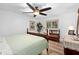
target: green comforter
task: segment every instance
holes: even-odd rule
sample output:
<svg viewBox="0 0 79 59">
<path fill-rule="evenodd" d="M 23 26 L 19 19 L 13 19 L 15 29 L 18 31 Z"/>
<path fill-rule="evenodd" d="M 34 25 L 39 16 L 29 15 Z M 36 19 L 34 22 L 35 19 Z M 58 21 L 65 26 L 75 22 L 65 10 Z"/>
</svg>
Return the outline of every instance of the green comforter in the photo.
<svg viewBox="0 0 79 59">
<path fill-rule="evenodd" d="M 44 49 L 48 48 L 47 40 L 44 38 L 32 35 L 26 34 L 20 34 L 22 35 L 18 35 L 10 36 L 6 38 L 7 42 L 11 49 L 14 55 L 35 55 L 41 53 Z"/>
</svg>

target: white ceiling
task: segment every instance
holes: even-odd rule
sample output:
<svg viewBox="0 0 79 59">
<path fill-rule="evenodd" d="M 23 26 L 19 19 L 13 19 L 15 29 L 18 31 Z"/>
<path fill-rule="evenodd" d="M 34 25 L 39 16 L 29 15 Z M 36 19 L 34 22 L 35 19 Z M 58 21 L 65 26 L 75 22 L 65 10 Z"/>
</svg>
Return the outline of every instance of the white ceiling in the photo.
<svg viewBox="0 0 79 59">
<path fill-rule="evenodd" d="M 48 11 L 46 11 L 47 13 L 48 14 L 52 15 L 50 14 L 56 15 L 66 12 L 70 12 L 74 10 L 79 7 L 79 4 L 77 3 L 30 3 L 34 6 L 38 6 L 39 8 L 39 9 L 47 7 L 52 7 L 52 9 Z M 25 4 L 27 3 L 0 3 L 0 10 L 4 10 L 16 12 L 20 12 L 21 13 L 27 11 L 25 12 L 29 11 L 33 11 Z"/>
</svg>

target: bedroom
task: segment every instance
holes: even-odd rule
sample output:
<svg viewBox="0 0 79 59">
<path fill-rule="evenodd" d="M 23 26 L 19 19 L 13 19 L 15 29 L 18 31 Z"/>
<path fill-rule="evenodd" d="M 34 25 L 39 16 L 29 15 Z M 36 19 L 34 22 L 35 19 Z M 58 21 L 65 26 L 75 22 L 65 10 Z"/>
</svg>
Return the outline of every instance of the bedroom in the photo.
<svg viewBox="0 0 79 59">
<path fill-rule="evenodd" d="M 33 55 L 33 54 L 35 55 L 40 54 L 42 55 L 41 51 L 45 55 L 64 55 L 64 51 L 65 51 L 62 43 L 63 43 L 64 38 L 66 37 L 63 37 L 69 34 L 72 36 L 71 34 L 73 34 L 72 32 L 74 31 L 71 31 L 71 33 L 68 33 L 70 29 L 71 29 L 75 30 L 74 34 L 75 33 L 77 34 L 78 32 L 76 33 L 77 27 L 76 29 L 77 25 L 78 13 L 79 3 L 50 3 L 52 4 L 46 3 L 31 3 L 29 4 L 33 6 L 34 7 L 38 7 L 39 10 L 45 8 L 51 7 L 51 9 L 47 11 L 43 12 L 48 15 L 47 16 L 39 15 L 38 14 L 35 18 L 33 13 L 25 13 L 28 12 L 33 12 L 33 10 L 25 3 L 0 3 L 0 54 L 3 55 L 12 54 L 17 55 L 21 54 L 19 55 L 26 55 L 30 54 Z M 38 24 L 41 23 L 42 27 L 42 28 L 39 32 L 38 28 L 37 24 Z M 51 34 L 50 36 L 50 31 L 51 33 L 53 32 L 57 34 L 58 35 L 56 35 Z M 35 42 L 39 44 L 32 45 L 34 42 Z M 28 47 L 30 47 L 26 45 L 30 45 L 31 43 L 31 48 L 27 48 Z M 7 51 L 7 49 L 13 50 L 11 51 Z M 42 42 L 42 44 L 39 40 L 43 40 Z M 29 38 L 28 42 L 27 42 L 26 37 L 27 39 Z M 25 42 L 29 43 L 30 41 L 30 44 L 25 44 L 27 43 Z M 23 51 L 21 51 L 19 50 L 24 49 Z M 44 48 L 46 50 L 43 52 Z M 38 37 L 38 42 L 37 41 L 36 37 L 37 39 Z M 26 52 L 25 48 L 26 49 L 28 50 Z M 77 54 L 78 52 L 79 51 L 75 52 Z M 74 49 L 73 47 L 70 48 Z M 20 51 L 17 53 L 15 52 Z M 34 50 L 32 49 L 35 48 Z M 66 50 L 69 51 L 71 50 Z M 69 45 L 68 47 L 70 47 Z M 39 37 L 40 36 L 42 37 Z M 54 38 L 55 37 L 57 38 Z"/>
</svg>

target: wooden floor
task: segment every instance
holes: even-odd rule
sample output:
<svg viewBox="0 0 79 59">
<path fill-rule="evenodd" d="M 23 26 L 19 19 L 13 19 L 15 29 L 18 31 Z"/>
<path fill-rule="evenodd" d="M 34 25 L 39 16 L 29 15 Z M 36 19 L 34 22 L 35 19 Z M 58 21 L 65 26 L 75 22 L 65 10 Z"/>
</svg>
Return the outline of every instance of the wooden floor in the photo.
<svg viewBox="0 0 79 59">
<path fill-rule="evenodd" d="M 49 42 L 49 51 L 48 49 L 49 55 L 64 55 L 64 49 L 62 45 L 62 44 L 56 42 L 50 41 Z M 42 55 L 47 55 L 46 48 L 42 53 Z"/>
</svg>

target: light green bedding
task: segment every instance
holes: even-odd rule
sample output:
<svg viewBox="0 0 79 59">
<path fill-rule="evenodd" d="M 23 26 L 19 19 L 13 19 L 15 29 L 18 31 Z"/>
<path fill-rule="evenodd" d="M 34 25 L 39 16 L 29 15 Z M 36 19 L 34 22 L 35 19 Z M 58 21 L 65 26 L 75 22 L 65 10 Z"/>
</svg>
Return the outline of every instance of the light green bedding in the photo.
<svg viewBox="0 0 79 59">
<path fill-rule="evenodd" d="M 27 34 L 22 34 L 20 35 L 16 35 L 7 37 L 6 39 L 8 44 L 12 50 L 13 54 L 17 55 L 21 54 L 22 55 L 35 55 L 41 53 L 44 49 L 48 48 L 48 45 L 46 39 L 41 37 L 36 36 Z"/>
</svg>

